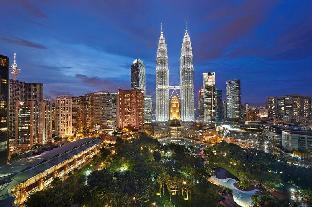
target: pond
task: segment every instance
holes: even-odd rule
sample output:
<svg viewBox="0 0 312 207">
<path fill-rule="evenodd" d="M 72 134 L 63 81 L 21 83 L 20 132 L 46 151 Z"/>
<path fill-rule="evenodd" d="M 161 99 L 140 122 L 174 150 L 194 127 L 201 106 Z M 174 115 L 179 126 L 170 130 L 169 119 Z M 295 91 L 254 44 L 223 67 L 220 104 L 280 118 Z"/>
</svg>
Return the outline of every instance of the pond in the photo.
<svg viewBox="0 0 312 207">
<path fill-rule="evenodd" d="M 241 206 L 244 207 L 251 207 L 252 205 L 252 196 L 256 194 L 259 190 L 258 189 L 254 189 L 249 191 L 245 191 L 238 189 L 235 185 L 236 182 L 237 184 L 237 180 L 233 178 L 219 178 L 216 176 L 212 176 L 207 180 L 212 183 L 219 186 L 222 186 L 231 190 L 232 190 L 233 198 L 235 202 L 236 203 Z"/>
</svg>

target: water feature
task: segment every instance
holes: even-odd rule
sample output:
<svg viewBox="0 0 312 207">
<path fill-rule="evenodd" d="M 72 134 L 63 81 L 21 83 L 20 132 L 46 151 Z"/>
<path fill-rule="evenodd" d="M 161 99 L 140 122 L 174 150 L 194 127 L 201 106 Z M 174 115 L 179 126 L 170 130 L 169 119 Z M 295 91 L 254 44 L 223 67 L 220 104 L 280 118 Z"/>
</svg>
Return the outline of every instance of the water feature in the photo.
<svg viewBox="0 0 312 207">
<path fill-rule="evenodd" d="M 238 189 L 235 185 L 236 182 L 237 184 L 237 180 L 232 178 L 227 178 L 221 179 L 216 177 L 216 176 L 212 176 L 207 180 L 212 183 L 219 186 L 223 186 L 224 187 L 232 190 L 233 198 L 235 202 L 236 203 L 241 206 L 244 207 L 251 207 L 252 205 L 252 196 L 256 194 L 259 190 L 258 189 L 254 189 L 249 191 L 245 191 Z"/>
</svg>

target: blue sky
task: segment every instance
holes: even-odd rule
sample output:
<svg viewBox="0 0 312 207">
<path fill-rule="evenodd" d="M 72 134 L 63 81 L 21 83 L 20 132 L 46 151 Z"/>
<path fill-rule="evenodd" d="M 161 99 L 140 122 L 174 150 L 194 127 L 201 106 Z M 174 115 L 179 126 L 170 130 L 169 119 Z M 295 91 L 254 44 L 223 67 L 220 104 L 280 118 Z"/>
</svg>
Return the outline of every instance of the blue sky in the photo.
<svg viewBox="0 0 312 207">
<path fill-rule="evenodd" d="M 312 0 L 195 0 L 191 1 L 181 0 L 67 0 L 1 0 L 0 53 L 12 57 L 13 52 L 17 52 L 18 64 L 22 70 L 19 79 L 26 81 L 43 82 L 46 96 L 52 97 L 64 94 L 80 95 L 89 92 L 101 90 L 115 91 L 119 88 L 130 88 L 130 66 L 134 58 L 141 58 L 147 66 L 147 88 L 150 94 L 154 94 L 155 82 L 155 67 L 156 49 L 160 31 L 160 23 L 162 21 L 169 52 L 170 78 L 171 86 L 179 83 L 179 62 L 180 50 L 186 21 L 193 45 L 196 92 L 202 83 L 202 72 L 216 71 L 218 88 L 225 90 L 225 81 L 231 79 L 241 79 L 243 101 L 256 104 L 264 103 L 267 96 L 291 94 L 299 94 L 312 96 Z"/>
</svg>

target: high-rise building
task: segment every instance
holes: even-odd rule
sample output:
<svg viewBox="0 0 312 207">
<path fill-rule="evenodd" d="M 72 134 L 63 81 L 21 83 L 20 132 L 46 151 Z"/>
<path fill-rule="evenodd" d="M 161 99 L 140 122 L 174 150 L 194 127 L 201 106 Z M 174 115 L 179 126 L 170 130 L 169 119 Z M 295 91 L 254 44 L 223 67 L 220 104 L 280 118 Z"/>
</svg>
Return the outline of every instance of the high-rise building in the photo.
<svg viewBox="0 0 312 207">
<path fill-rule="evenodd" d="M 9 112 L 9 58 L 5 56 L 1 55 L 0 56 L 0 130 L 0 164 L 3 164 L 7 162 L 8 158 L 8 132 L 9 122 L 8 118 Z"/>
<path fill-rule="evenodd" d="M 240 84 L 240 80 L 228 80 L 230 81 L 226 81 L 226 117 L 228 121 L 238 122 L 240 120 L 241 114 L 241 101 Z"/>
<path fill-rule="evenodd" d="M 307 123 L 310 121 L 311 117 L 311 99 L 310 97 L 295 95 L 285 95 L 287 96 L 275 97 L 268 97 L 267 101 L 268 117 L 271 120 L 275 121 L 279 121 L 289 123 Z"/>
<path fill-rule="evenodd" d="M 180 120 L 181 116 L 180 118 L 180 101 L 178 96 L 177 95 L 173 95 L 170 100 L 170 120 Z"/>
<path fill-rule="evenodd" d="M 156 121 L 161 122 L 165 122 L 169 120 L 169 72 L 168 63 L 167 46 L 163 32 L 161 26 L 161 31 L 157 50 L 156 67 Z"/>
<path fill-rule="evenodd" d="M 204 90 L 205 89 L 201 88 L 198 93 L 198 109 L 197 111 L 198 121 L 203 122 L 204 116 Z"/>
<path fill-rule="evenodd" d="M 277 119 L 277 115 L 278 111 L 277 110 L 277 98 L 275 97 L 268 97 L 267 102 L 268 115 L 269 119 L 273 120 Z"/>
<path fill-rule="evenodd" d="M 78 137 L 88 133 L 88 129 L 89 129 L 87 124 L 86 123 L 86 119 L 89 111 L 85 109 L 87 109 L 87 105 L 86 96 L 75 96 L 77 97 L 72 97 L 72 118 L 73 134 Z"/>
<path fill-rule="evenodd" d="M 127 90 L 123 90 L 119 89 L 118 91 L 117 100 L 117 125 L 119 129 L 127 128 L 140 129 L 141 129 L 144 123 L 144 95 L 142 91 L 140 90 L 135 89 Z"/>
<path fill-rule="evenodd" d="M 210 124 L 215 122 L 216 116 L 216 93 L 215 76 L 215 72 L 209 72 L 207 73 L 203 73 L 203 79 L 204 99 L 204 122 Z"/>
<path fill-rule="evenodd" d="M 90 113 L 91 111 L 91 116 L 92 129 L 95 130 L 112 130 L 116 128 L 116 117 L 117 109 L 116 102 L 117 94 L 115 93 L 103 92 L 102 91 L 93 93 L 85 95 L 90 97 L 91 108 Z"/>
<path fill-rule="evenodd" d="M 146 95 L 144 97 L 144 123 L 151 123 L 152 121 L 152 96 Z"/>
<path fill-rule="evenodd" d="M 43 144 L 45 144 L 53 142 L 52 137 L 53 133 L 52 128 L 53 112 L 52 107 L 52 102 L 49 100 L 43 100 L 41 103 L 41 113 L 43 113 L 40 129 L 42 132 L 42 140 L 39 141 Z"/>
<path fill-rule="evenodd" d="M 45 144 L 44 142 L 51 139 L 51 137 L 43 137 L 48 134 L 44 134 L 45 130 L 45 110 L 43 96 L 43 83 L 28 83 L 16 80 L 10 80 L 10 89 L 9 93 L 10 98 L 9 113 L 9 140 L 10 152 L 13 153 L 30 149 L 33 145 L 38 144 Z"/>
<path fill-rule="evenodd" d="M 191 42 L 187 29 L 186 28 L 185 33 L 183 39 L 181 50 L 180 65 L 180 87 L 181 109 L 181 120 L 185 122 L 193 122 L 195 118 L 194 115 L 194 77 L 193 58 Z"/>
<path fill-rule="evenodd" d="M 60 96 L 56 98 L 56 132 L 58 136 L 62 138 L 72 136 L 73 134 L 72 115 L 72 97 L 68 96 Z"/>
<path fill-rule="evenodd" d="M 223 122 L 224 118 L 224 110 L 222 98 L 222 90 L 216 89 L 216 123 L 218 124 Z"/>
<path fill-rule="evenodd" d="M 137 89 L 142 90 L 145 94 L 146 90 L 146 79 L 145 70 L 145 66 L 142 60 L 138 59 L 135 59 L 132 64 L 131 67 L 131 88 L 133 89 Z"/>
</svg>

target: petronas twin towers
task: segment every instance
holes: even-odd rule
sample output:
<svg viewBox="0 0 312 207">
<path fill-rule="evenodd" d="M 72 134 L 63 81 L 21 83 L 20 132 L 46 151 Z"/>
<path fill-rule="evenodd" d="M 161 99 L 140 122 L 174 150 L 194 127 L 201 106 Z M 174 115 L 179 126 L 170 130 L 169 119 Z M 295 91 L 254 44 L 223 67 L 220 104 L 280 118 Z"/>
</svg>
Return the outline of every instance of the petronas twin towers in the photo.
<svg viewBox="0 0 312 207">
<path fill-rule="evenodd" d="M 181 49 L 180 64 L 180 86 L 174 88 L 180 88 L 181 112 L 181 121 L 188 122 L 194 121 L 194 77 L 193 58 L 191 42 L 187 29 L 186 28 L 184 36 Z M 165 122 L 169 120 L 169 91 L 171 87 L 169 84 L 169 72 L 168 61 L 167 46 L 163 32 L 161 26 L 161 31 L 157 50 L 156 67 L 156 121 L 161 122 Z"/>
</svg>

